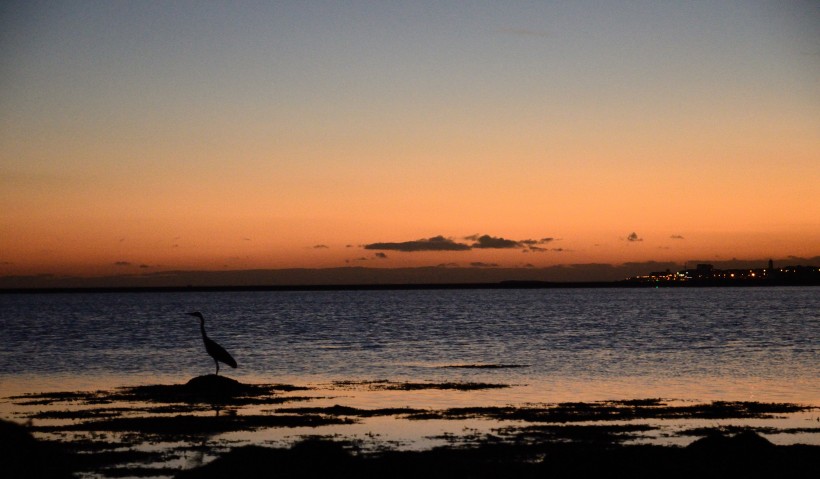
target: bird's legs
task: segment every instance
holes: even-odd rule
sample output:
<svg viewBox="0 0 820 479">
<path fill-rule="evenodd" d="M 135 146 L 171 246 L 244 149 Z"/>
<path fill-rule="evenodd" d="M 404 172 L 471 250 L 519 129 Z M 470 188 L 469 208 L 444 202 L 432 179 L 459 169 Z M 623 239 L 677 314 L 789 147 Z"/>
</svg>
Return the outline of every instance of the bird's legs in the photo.
<svg viewBox="0 0 820 479">
<path fill-rule="evenodd" d="M 219 362 L 215 359 L 214 359 L 216 366 L 216 375 L 218 375 L 219 371 Z"/>
</svg>

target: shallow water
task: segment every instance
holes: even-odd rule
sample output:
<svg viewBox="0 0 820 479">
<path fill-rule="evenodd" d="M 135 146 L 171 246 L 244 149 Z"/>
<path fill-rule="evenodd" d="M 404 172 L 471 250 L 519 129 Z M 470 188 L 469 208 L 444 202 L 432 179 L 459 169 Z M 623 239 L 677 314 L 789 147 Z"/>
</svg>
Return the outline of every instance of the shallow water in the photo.
<svg viewBox="0 0 820 479">
<path fill-rule="evenodd" d="M 228 408 L 230 415 L 263 417 L 285 413 L 293 407 L 411 408 L 431 411 L 462 407 L 529 406 L 573 402 L 661 398 L 668 404 L 691 404 L 718 401 L 786 402 L 820 406 L 820 288 L 724 288 L 716 289 L 658 289 L 462 290 L 172 293 L 0 294 L 0 397 L 50 391 L 92 391 L 147 384 L 184 384 L 192 377 L 213 373 L 215 365 L 205 352 L 196 319 L 183 313 L 198 310 L 205 314 L 209 336 L 223 345 L 239 362 L 238 370 L 222 366 L 220 373 L 247 383 L 300 385 L 311 389 L 278 394 L 283 404 Z M 185 439 L 115 432 L 37 433 L 40 438 L 69 442 L 94 452 L 102 441 L 112 449 L 154 452 L 136 467 L 167 468 L 156 476 L 171 477 L 167 471 L 197 467 L 230 448 L 247 444 L 284 446 L 315 435 L 353 440 L 363 448 L 421 449 L 503 434 L 504 429 L 528 425 L 517 421 L 482 418 L 412 420 L 398 415 L 367 417 L 342 425 L 252 428 Z M 763 418 L 711 419 L 638 419 L 627 422 L 652 426 L 627 440 L 634 443 L 685 445 L 697 438 L 685 431 L 695 428 L 752 428 L 776 444 L 820 444 L 820 408 Z M 0 399 L 0 417 L 45 426 L 77 423 L 78 419 L 43 419 L 37 414 L 122 407 L 139 417 L 150 404 L 140 402 L 99 404 L 68 401 L 27 405 L 25 399 Z M 493 383 L 509 387 L 471 390 L 444 389 L 378 390 L 365 385 L 378 380 L 419 383 Z M 81 472 L 83 477 L 106 477 L 106 469 Z M 213 415 L 217 410 L 192 410 L 191 415 Z"/>
<path fill-rule="evenodd" d="M 166 381 L 177 382 L 214 371 L 214 362 L 205 354 L 196 319 L 183 313 L 196 310 L 204 312 L 209 336 L 224 346 L 240 363 L 235 371 L 223 365 L 221 372 L 244 381 L 279 382 L 311 382 L 378 379 L 446 381 L 481 381 L 531 385 L 542 400 L 589 400 L 637 397 L 779 401 L 820 404 L 820 288 L 696 288 L 672 289 L 449 290 L 285 292 L 35 294 L 0 294 L 0 329 L 4 333 L 0 357 L 0 388 L 32 392 L 119 381 L 117 385 Z M 509 365 L 522 367 L 491 369 L 445 367 L 462 365 Z"/>
</svg>

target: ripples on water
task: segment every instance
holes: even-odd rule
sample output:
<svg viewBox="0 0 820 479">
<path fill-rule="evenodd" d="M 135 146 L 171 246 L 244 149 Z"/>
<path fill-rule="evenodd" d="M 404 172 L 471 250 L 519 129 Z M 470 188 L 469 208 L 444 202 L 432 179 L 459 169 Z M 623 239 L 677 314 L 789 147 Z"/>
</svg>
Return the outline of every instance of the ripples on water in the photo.
<svg viewBox="0 0 820 479">
<path fill-rule="evenodd" d="M 202 347 L 197 320 L 183 313 L 198 310 L 204 313 L 209 335 L 232 353 L 241 367 L 228 373 L 235 377 L 276 378 L 463 380 L 492 377 L 511 382 L 565 380 L 569 378 L 609 381 L 635 377 L 661 381 L 679 378 L 772 381 L 795 384 L 811 397 L 818 397 L 820 375 L 820 288 L 700 288 L 688 289 L 433 290 L 382 291 L 53 294 L 0 295 L 0 325 L 3 346 L 0 356 L 0 379 L 16 375 L 158 375 L 185 378 L 214 371 Z M 471 364 L 527 365 L 498 371 L 440 367 Z"/>
</svg>

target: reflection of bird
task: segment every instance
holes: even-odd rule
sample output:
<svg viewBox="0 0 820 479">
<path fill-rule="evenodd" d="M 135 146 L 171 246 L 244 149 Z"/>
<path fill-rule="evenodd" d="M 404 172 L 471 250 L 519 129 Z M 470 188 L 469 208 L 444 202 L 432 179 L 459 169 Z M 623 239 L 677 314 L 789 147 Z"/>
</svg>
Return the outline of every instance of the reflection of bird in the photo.
<svg viewBox="0 0 820 479">
<path fill-rule="evenodd" d="M 209 338 L 205 331 L 203 315 L 199 312 L 186 313 L 192 316 L 198 317 L 200 321 L 201 332 L 203 340 L 207 353 L 214 359 L 216 366 L 216 374 L 218 375 L 220 361 L 228 365 L 233 368 L 237 368 L 237 364 L 233 357 L 222 347 L 217 343 Z"/>
</svg>

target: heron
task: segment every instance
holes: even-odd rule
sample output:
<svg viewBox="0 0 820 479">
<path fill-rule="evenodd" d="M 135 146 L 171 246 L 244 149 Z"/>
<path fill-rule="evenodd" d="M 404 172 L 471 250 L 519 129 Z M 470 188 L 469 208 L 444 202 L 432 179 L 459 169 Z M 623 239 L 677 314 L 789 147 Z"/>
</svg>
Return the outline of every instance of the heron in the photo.
<svg viewBox="0 0 820 479">
<path fill-rule="evenodd" d="M 237 363 L 231 355 L 221 346 L 207 336 L 204 325 L 205 321 L 203 315 L 199 312 L 192 312 L 186 314 L 199 318 L 202 337 L 206 351 L 214 360 L 216 365 L 216 373 L 218 376 L 219 370 L 219 363 L 220 361 L 233 368 L 237 368 Z"/>
</svg>

